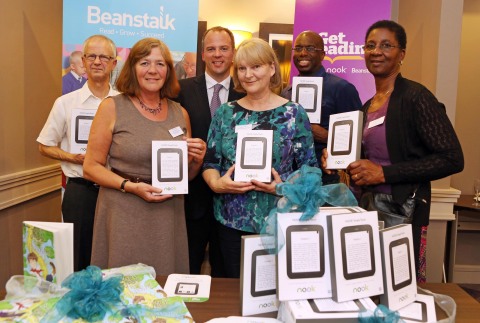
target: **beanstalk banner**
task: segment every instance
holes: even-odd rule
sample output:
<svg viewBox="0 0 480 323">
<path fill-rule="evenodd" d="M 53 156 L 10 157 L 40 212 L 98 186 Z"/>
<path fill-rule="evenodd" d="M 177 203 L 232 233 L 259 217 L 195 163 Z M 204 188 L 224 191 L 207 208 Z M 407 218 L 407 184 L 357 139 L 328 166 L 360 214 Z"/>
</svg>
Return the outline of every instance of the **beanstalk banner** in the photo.
<svg viewBox="0 0 480 323">
<path fill-rule="evenodd" d="M 355 85 L 363 103 L 374 95 L 375 89 L 373 78 L 366 68 L 364 61 L 364 52 L 362 48 L 364 44 L 366 31 L 370 25 L 379 20 L 390 19 L 391 15 L 391 0 L 364 0 L 360 1 L 344 0 L 296 0 L 294 24 L 294 38 L 303 31 L 310 30 L 317 32 L 324 39 L 325 49 L 325 57 L 323 63 L 326 71 L 345 79 Z M 299 74 L 292 62 L 292 77 Z"/>
<path fill-rule="evenodd" d="M 63 5 L 63 67 L 68 66 L 68 58 L 71 52 L 77 50 L 82 50 L 82 45 L 85 39 L 95 34 L 102 34 L 113 40 L 118 50 L 119 67 L 128 55 L 129 50 L 138 40 L 148 37 L 158 38 L 167 44 L 176 62 L 180 60 L 185 52 L 196 52 L 197 46 L 198 12 L 198 0 L 106 0 L 64 0 Z"/>
</svg>

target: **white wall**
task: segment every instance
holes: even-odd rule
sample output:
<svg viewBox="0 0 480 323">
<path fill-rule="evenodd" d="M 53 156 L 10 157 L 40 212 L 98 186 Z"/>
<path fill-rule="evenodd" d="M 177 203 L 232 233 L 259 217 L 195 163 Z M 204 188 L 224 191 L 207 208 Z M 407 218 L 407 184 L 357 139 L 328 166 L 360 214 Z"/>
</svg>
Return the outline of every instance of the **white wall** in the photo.
<svg viewBox="0 0 480 323">
<path fill-rule="evenodd" d="M 258 36 L 259 22 L 274 23 L 280 23 L 293 24 L 294 18 L 295 0 L 277 0 L 273 1 L 261 0 L 199 0 L 199 20 L 203 21 L 207 21 L 207 28 L 219 25 L 234 30 L 247 30 Z"/>
<path fill-rule="evenodd" d="M 463 194 L 473 194 L 473 178 L 480 178 L 480 93 L 478 83 L 478 77 L 480 70 L 480 61 L 478 57 L 480 50 L 480 35 L 479 31 L 480 13 L 480 0 L 465 0 L 464 5 L 461 41 L 460 63 L 458 78 L 458 91 L 456 116 L 454 125 L 458 136 L 462 145 L 465 161 L 465 167 L 464 171 L 452 177 L 451 185 L 461 190 Z"/>
</svg>

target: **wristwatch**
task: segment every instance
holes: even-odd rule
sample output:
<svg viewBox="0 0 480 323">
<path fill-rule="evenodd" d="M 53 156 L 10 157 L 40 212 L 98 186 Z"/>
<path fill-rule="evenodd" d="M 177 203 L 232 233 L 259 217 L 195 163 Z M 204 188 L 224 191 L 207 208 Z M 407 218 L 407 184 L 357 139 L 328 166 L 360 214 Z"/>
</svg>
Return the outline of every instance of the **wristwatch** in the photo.
<svg viewBox="0 0 480 323">
<path fill-rule="evenodd" d="M 124 179 L 122 183 L 121 182 L 120 190 L 122 193 L 126 193 L 125 188 L 125 186 L 126 182 L 130 181 L 128 179 Z"/>
</svg>

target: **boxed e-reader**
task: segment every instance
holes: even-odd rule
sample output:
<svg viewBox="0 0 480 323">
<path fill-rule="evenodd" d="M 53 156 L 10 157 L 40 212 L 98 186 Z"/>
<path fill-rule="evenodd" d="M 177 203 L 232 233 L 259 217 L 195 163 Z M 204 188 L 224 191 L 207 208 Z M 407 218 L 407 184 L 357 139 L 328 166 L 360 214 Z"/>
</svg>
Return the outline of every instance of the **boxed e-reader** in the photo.
<svg viewBox="0 0 480 323">
<path fill-rule="evenodd" d="M 346 169 L 350 163 L 360 159 L 361 149 L 361 144 L 363 124 L 363 111 L 351 111 L 353 112 L 348 112 L 336 114 L 330 116 L 328 137 L 327 144 L 327 148 L 328 156 L 326 161 L 327 163 L 327 169 Z"/>
<path fill-rule="evenodd" d="M 357 322 L 361 312 L 366 311 L 373 312 L 377 305 L 369 298 L 363 298 L 339 303 L 330 298 L 318 299 L 298 300 L 282 302 L 279 312 L 279 318 L 286 323 L 307 323 L 324 321 L 327 322 L 353 322 L 351 323 Z"/>
<path fill-rule="evenodd" d="M 188 153 L 186 141 L 180 140 L 173 140 L 171 141 L 152 141 L 152 186 L 160 188 L 163 190 L 162 195 L 167 194 L 188 194 Z"/>
<path fill-rule="evenodd" d="M 86 152 L 89 136 L 91 126 L 95 115 L 98 109 L 72 109 L 71 121 L 70 128 L 70 153 L 77 154 L 85 154 Z"/>
<path fill-rule="evenodd" d="M 329 237 L 331 274 L 332 278 L 332 296 L 335 301 L 340 302 L 383 294 L 383 274 L 380 250 L 379 234 L 377 212 L 365 212 L 359 213 L 334 214 L 327 217 Z"/>
<path fill-rule="evenodd" d="M 330 266 L 330 250 L 328 238 L 328 229 L 326 219 L 328 215 L 336 214 L 364 212 L 364 210 L 358 207 L 321 207 L 318 213 L 311 219 L 307 221 L 300 221 L 301 213 L 292 213 L 278 214 L 277 221 L 278 241 L 283 241 L 283 246 L 279 246 L 277 261 L 278 265 L 277 275 L 278 296 L 281 301 L 314 298 L 325 298 L 332 297 Z"/>
<path fill-rule="evenodd" d="M 275 242 L 274 237 L 269 237 L 257 235 L 251 235 L 247 236 L 242 236 L 241 268 L 240 280 L 241 282 L 240 288 L 241 312 L 242 316 L 252 315 L 277 311 L 279 303 L 277 297 L 276 290 L 276 265 Z"/>
<path fill-rule="evenodd" d="M 323 77 L 308 77 L 294 76 L 292 82 L 292 101 L 300 104 L 306 111 L 308 116 L 311 123 L 319 124 L 321 121 L 322 90 L 323 82 Z"/>
<path fill-rule="evenodd" d="M 278 270 L 277 275 L 278 297 L 280 301 L 327 297 L 331 297 L 331 283 L 330 279 L 327 228 L 326 220 L 324 216 L 315 216 L 311 219 L 307 221 L 300 221 L 301 213 L 283 213 L 277 215 L 277 230 L 278 240 L 284 242 L 284 246 L 278 245 L 279 250 L 277 258 Z"/>
<path fill-rule="evenodd" d="M 437 322 L 437 319 L 435 307 L 435 301 L 433 296 L 418 293 L 414 301 L 408 305 L 397 310 L 400 316 L 400 318 L 406 323 L 429 322 Z"/>
<path fill-rule="evenodd" d="M 384 294 L 380 296 L 380 302 L 392 310 L 397 310 L 415 301 L 417 290 L 413 245 L 412 230 L 411 224 L 401 224 L 380 231 L 380 237 L 382 256 L 382 260 L 384 271 Z"/>
<path fill-rule="evenodd" d="M 273 130 L 241 130 L 237 132 L 237 142 L 234 181 L 241 182 L 248 182 L 252 180 L 256 180 L 262 182 L 271 182 L 272 155 L 273 135 Z"/>
</svg>

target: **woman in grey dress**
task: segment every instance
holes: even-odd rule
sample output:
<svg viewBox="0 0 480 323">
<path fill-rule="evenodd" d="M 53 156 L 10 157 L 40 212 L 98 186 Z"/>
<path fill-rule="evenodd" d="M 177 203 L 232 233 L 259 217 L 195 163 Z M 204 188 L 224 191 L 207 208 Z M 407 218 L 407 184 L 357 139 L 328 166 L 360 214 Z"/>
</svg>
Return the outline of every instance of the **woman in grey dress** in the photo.
<svg viewBox="0 0 480 323">
<path fill-rule="evenodd" d="M 102 268 L 111 268 L 137 263 L 144 263 L 154 267 L 157 274 L 166 275 L 172 273 L 188 273 L 188 249 L 184 214 L 183 195 L 157 195 L 163 191 L 151 185 L 152 171 L 152 140 L 187 140 L 189 165 L 188 170 L 189 180 L 198 174 L 205 154 L 206 143 L 198 138 L 189 138 L 191 133 L 189 117 L 185 109 L 169 99 L 178 95 L 179 87 L 173 68 L 173 61 L 167 46 L 158 39 L 147 38 L 141 40 L 134 45 L 116 82 L 116 87 L 122 94 L 104 100 L 99 107 L 91 128 L 87 152 L 84 164 L 84 177 L 101 185 L 96 209 L 91 263 Z"/>
</svg>

